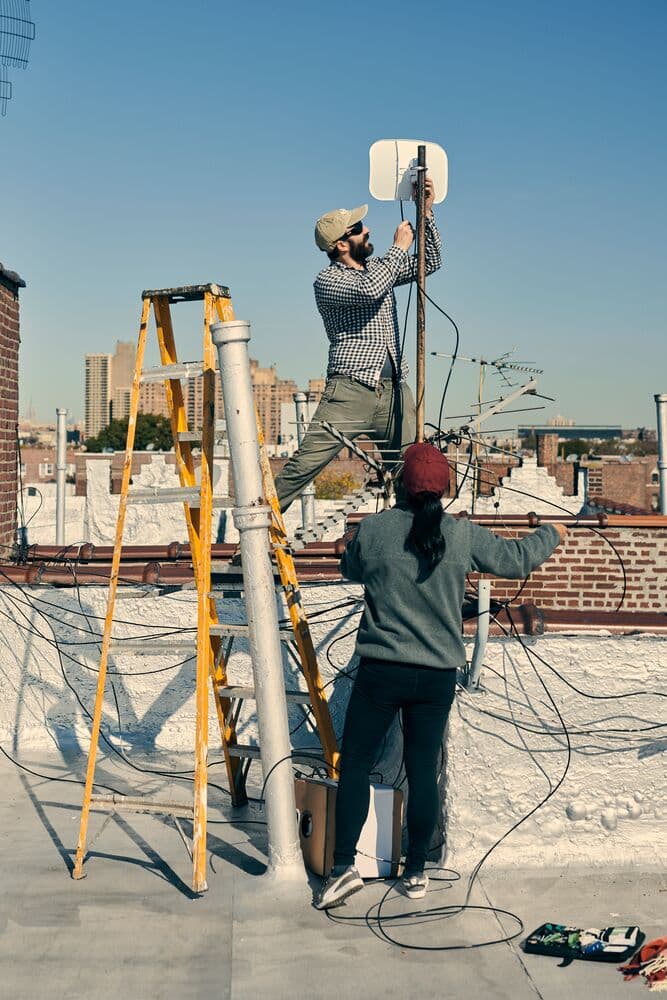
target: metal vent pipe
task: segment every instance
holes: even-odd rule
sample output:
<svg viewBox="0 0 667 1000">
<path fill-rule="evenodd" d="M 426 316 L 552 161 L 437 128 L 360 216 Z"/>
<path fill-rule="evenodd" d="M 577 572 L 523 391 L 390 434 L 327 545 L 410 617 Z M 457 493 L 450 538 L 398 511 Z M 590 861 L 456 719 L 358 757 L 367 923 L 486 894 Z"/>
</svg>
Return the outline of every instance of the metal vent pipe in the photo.
<svg viewBox="0 0 667 1000">
<path fill-rule="evenodd" d="M 56 545 L 65 546 L 65 501 L 66 479 L 66 446 L 67 440 L 66 423 L 67 409 L 57 407 L 56 453 Z"/>
<path fill-rule="evenodd" d="M 301 496 L 302 518 L 302 526 L 305 531 L 314 531 L 316 518 L 315 507 L 315 483 L 311 481 L 303 490 Z M 306 434 L 309 422 L 306 393 L 299 391 L 293 395 L 296 411 L 297 435 L 298 446 L 300 447 Z"/>
<path fill-rule="evenodd" d="M 269 552 L 270 507 L 265 503 L 248 348 L 250 325 L 247 321 L 235 320 L 212 324 L 211 334 L 218 353 L 236 503 L 232 516 L 240 534 L 241 558 L 249 633 L 248 638 L 253 670 L 261 760 L 265 786 L 269 863 L 267 875 L 276 880 L 307 884 L 297 829 L 295 793 L 285 689 L 273 573 Z"/>
<path fill-rule="evenodd" d="M 659 508 L 660 514 L 667 515 L 667 393 L 655 394 L 654 398 L 656 403 L 657 413 L 658 457 L 659 483 L 660 487 Z"/>
</svg>

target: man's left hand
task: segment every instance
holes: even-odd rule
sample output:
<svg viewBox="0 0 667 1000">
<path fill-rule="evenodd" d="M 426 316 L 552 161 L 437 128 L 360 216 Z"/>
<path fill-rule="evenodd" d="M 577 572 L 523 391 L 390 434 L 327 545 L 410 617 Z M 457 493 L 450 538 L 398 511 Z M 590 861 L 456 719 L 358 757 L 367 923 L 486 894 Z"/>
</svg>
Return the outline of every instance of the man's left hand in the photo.
<svg viewBox="0 0 667 1000">
<path fill-rule="evenodd" d="M 424 208 L 427 215 L 431 215 L 435 197 L 434 185 L 432 180 L 428 176 L 425 180 L 425 203 Z"/>
<path fill-rule="evenodd" d="M 424 182 L 425 190 L 425 198 L 424 207 L 426 215 L 430 215 L 434 204 L 435 194 L 433 182 L 430 178 L 426 177 Z M 417 196 L 417 186 L 415 183 L 414 188 L 414 193 L 413 197 L 416 202 Z"/>
</svg>

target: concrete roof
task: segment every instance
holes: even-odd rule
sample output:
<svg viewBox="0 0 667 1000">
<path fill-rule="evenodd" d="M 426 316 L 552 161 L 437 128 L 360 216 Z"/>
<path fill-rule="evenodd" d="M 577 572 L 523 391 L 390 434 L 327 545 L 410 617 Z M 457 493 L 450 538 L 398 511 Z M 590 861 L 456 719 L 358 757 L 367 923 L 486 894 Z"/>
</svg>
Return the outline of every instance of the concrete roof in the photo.
<svg viewBox="0 0 667 1000">
<path fill-rule="evenodd" d="M 454 1000 L 553 1000 L 603 997 L 607 1000 L 625 1000 L 643 985 L 625 983 L 615 964 L 577 961 L 562 969 L 554 959 L 522 953 L 518 941 L 544 921 L 559 921 L 581 927 L 638 924 L 650 939 L 664 935 L 667 876 L 659 858 L 655 868 L 525 869 L 483 871 L 470 901 L 479 906 L 494 905 L 519 915 L 526 930 L 518 940 L 470 950 L 470 946 L 511 932 L 516 925 L 507 917 L 477 910 L 449 919 L 410 920 L 385 925 L 402 942 L 427 946 L 468 945 L 467 951 L 414 951 L 388 944 L 365 926 L 364 915 L 386 893 L 386 883 L 370 884 L 329 919 L 311 907 L 311 892 L 320 882 L 312 875 L 311 885 L 285 886 L 263 877 L 266 862 L 264 816 L 247 808 L 233 814 L 213 788 L 210 794 L 208 894 L 194 899 L 187 885 L 191 863 L 171 820 L 142 815 L 114 818 L 91 848 L 83 882 L 69 878 L 78 830 L 81 786 L 52 782 L 19 770 L 5 759 L 0 762 L 2 851 L 0 857 L 2 931 L 0 949 L 5 994 L 16 1000 L 79 1000 L 118 995 L 134 998 L 198 998 L 340 1000 L 361 995 L 366 1000 L 445 996 Z M 389 914 L 457 904 L 466 895 L 462 883 L 433 882 L 425 900 L 414 902 L 394 894 L 386 906 Z M 81 756 L 63 757 L 56 750 L 48 756 L 19 755 L 24 763 L 43 774 L 82 778 L 85 762 Z M 99 779 L 121 784 L 130 772 L 104 759 Z M 90 838 L 101 828 L 103 816 L 91 814 Z M 165 781 L 148 777 L 143 784 L 156 793 Z M 170 760 L 171 768 L 190 766 L 182 760 Z"/>
</svg>

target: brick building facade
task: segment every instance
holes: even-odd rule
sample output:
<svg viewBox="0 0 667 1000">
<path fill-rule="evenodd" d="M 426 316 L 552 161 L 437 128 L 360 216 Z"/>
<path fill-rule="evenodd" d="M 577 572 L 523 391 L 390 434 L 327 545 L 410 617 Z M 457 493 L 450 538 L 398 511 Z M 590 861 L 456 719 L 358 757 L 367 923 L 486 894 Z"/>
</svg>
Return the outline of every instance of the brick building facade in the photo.
<svg viewBox="0 0 667 1000">
<path fill-rule="evenodd" d="M 616 458 L 608 457 L 596 462 L 588 463 L 589 498 L 593 504 L 599 498 L 618 503 L 623 503 L 645 511 L 657 511 L 659 507 L 659 476 L 657 464 L 657 455 L 642 457 L 636 457 L 630 462 Z"/>
<path fill-rule="evenodd" d="M 0 547 L 12 546 L 16 527 L 17 453 L 16 430 L 18 422 L 18 364 L 20 337 L 19 326 L 19 289 L 26 285 L 17 273 L 6 269 L 0 262 Z M 3 547 L 2 552 L 7 556 L 7 549 Z"/>
</svg>

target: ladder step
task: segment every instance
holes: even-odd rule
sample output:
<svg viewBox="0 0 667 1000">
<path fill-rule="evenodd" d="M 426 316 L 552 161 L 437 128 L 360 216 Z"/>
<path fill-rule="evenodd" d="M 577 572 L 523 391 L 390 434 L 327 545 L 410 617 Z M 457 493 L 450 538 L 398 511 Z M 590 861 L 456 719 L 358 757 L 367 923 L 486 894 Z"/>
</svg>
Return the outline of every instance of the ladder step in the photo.
<svg viewBox="0 0 667 1000">
<path fill-rule="evenodd" d="M 149 799 L 141 797 L 132 797 L 115 794 L 107 795 L 99 795 L 93 794 L 90 799 L 92 807 L 107 809 L 111 811 L 145 813 L 166 814 L 183 818 L 193 819 L 194 811 L 193 806 L 180 802 L 169 800 L 162 801 Z"/>
<path fill-rule="evenodd" d="M 219 695 L 224 698 L 235 699 L 255 699 L 255 689 L 251 687 L 247 687 L 232 685 L 224 685 L 217 688 Z M 309 693 L 297 690 L 285 690 L 286 698 L 288 702 L 296 704 L 311 705 Z"/>
<path fill-rule="evenodd" d="M 224 575 L 226 574 L 239 576 L 242 575 L 242 569 L 241 565 L 232 565 L 228 562 L 221 560 L 211 559 L 211 574 Z M 280 580 L 280 575 L 278 569 L 273 566 L 273 576 L 275 580 Z"/>
<path fill-rule="evenodd" d="M 202 438 L 201 431 L 182 431 L 178 433 L 178 441 L 190 443 L 200 443 Z M 226 420 L 220 420 L 215 422 L 214 429 L 214 438 L 226 437 Z"/>
<path fill-rule="evenodd" d="M 244 637 L 249 635 L 249 628 L 248 624 L 236 624 L 219 623 L 210 626 L 210 636 L 225 636 Z M 286 642 L 294 641 L 294 633 L 292 629 L 279 629 L 278 633 L 281 641 Z"/>
<path fill-rule="evenodd" d="M 178 651 L 192 652 L 196 646 L 196 633 L 189 639 L 172 639 L 163 637 L 152 639 L 150 636 L 142 639 L 126 639 L 118 638 L 110 640 L 116 655 L 120 652 L 129 652 L 147 655 L 162 655 Z"/>
<path fill-rule="evenodd" d="M 187 503 L 191 506 L 198 506 L 200 501 L 200 492 L 199 487 L 156 488 L 133 489 L 128 492 L 128 502 L 143 503 L 171 503 L 178 502 Z"/>
<path fill-rule="evenodd" d="M 182 362 L 169 365 L 146 368 L 141 371 L 140 379 L 141 383 L 160 382 L 170 379 L 175 380 L 187 379 L 203 375 L 203 362 L 198 361 L 196 362 Z"/>
<path fill-rule="evenodd" d="M 200 507 L 200 488 L 196 487 L 181 487 L 134 489 L 128 493 L 128 502 L 149 504 L 172 503 L 184 503 L 191 507 L 196 508 Z M 212 496 L 212 508 L 230 508 L 234 506 L 234 502 L 230 497 Z"/>
<path fill-rule="evenodd" d="M 256 745 L 232 744 L 228 744 L 227 749 L 230 756 L 235 757 L 241 757 L 253 759 L 259 759 L 261 754 L 260 747 Z M 314 747 L 310 754 L 306 751 L 302 752 L 295 750 L 291 756 L 291 760 L 296 763 L 302 763 L 311 764 L 315 766 L 325 766 L 321 756 Z"/>
</svg>

